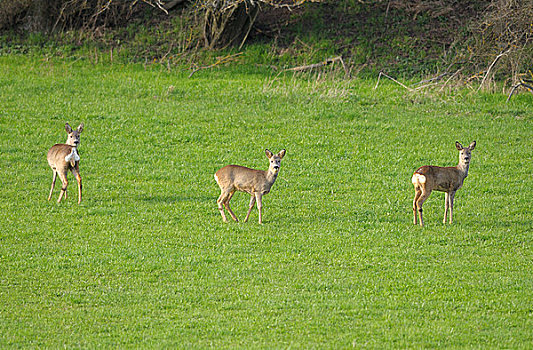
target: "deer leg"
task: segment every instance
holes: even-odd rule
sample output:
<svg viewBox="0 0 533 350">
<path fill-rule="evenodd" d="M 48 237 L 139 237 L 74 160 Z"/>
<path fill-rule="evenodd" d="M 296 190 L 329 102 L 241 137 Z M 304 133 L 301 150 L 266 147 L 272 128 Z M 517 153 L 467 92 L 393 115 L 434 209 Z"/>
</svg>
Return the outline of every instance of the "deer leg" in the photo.
<svg viewBox="0 0 533 350">
<path fill-rule="evenodd" d="M 255 193 L 255 198 L 256 198 L 259 215 L 259 224 L 262 224 L 262 193 L 258 192 Z"/>
<path fill-rule="evenodd" d="M 445 192 L 445 209 L 444 214 L 443 223 L 446 224 L 448 211 L 450 200 L 450 194 L 447 192 Z M 451 213 L 450 214 L 451 216 Z"/>
<path fill-rule="evenodd" d="M 417 223 L 417 204 L 416 204 L 422 192 L 419 188 L 415 188 L 415 196 L 413 202 L 413 222 L 415 226 Z"/>
<path fill-rule="evenodd" d="M 455 192 L 451 192 L 449 196 L 449 223 L 452 224 L 453 222 L 452 215 L 453 217 L 453 207 Z"/>
<path fill-rule="evenodd" d="M 244 218 L 244 222 L 248 222 L 247 221 L 249 218 L 251 212 L 256 201 L 255 195 L 252 194 L 251 197 L 249 206 L 249 210 L 248 211 L 245 220 Z"/>
<path fill-rule="evenodd" d="M 238 219 L 234 213 L 231 209 L 229 205 L 229 201 L 230 201 L 232 197 L 235 192 L 235 190 L 234 190 L 230 192 L 228 197 L 227 198 L 224 203 L 225 208 L 227 209 L 231 217 L 232 217 L 234 221 L 238 222 Z"/>
<path fill-rule="evenodd" d="M 66 171 L 62 171 L 64 172 L 59 172 L 59 176 L 61 181 L 62 181 L 62 186 L 61 190 L 60 195 L 57 202 L 60 203 L 62 198 L 65 193 L 67 189 L 68 184 L 67 175 Z"/>
<path fill-rule="evenodd" d="M 423 189 L 422 188 L 422 192 L 420 196 L 417 201 L 417 207 L 419 216 L 419 220 L 420 226 L 424 226 L 423 217 L 423 211 L 422 206 L 424 202 L 429 196 L 431 192 L 428 192 Z"/>
<path fill-rule="evenodd" d="M 48 201 L 50 201 L 54 189 L 57 176 L 57 171 L 55 170 L 53 170 L 53 177 L 50 193 L 48 199 Z"/>
<path fill-rule="evenodd" d="M 226 198 L 229 194 L 229 192 L 224 192 L 226 191 L 222 190 L 221 194 L 217 200 L 217 205 L 224 222 L 227 222 L 227 218 L 224 212 L 223 203 L 225 202 Z"/>
<path fill-rule="evenodd" d="M 76 179 L 78 184 L 78 204 L 82 203 L 81 202 L 82 196 L 82 183 L 78 165 L 76 164 L 75 168 L 72 169 L 72 172 Z"/>
</svg>

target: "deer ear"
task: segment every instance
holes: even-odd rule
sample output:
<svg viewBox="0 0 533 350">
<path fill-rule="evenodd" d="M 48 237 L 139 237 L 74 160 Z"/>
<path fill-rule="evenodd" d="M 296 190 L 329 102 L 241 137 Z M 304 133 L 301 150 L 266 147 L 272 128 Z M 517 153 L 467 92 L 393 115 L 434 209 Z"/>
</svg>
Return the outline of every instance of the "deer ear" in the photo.
<svg viewBox="0 0 533 350">
<path fill-rule="evenodd" d="M 278 153 L 278 155 L 280 158 L 281 159 L 285 156 L 286 150 L 284 149 L 282 150 Z"/>
<path fill-rule="evenodd" d="M 84 127 L 84 125 L 82 122 L 78 127 L 77 129 L 78 133 L 81 133 Z"/>
<path fill-rule="evenodd" d="M 265 151 L 266 155 L 269 159 L 273 156 L 273 154 L 270 150 L 266 149 Z"/>
<path fill-rule="evenodd" d="M 68 123 L 68 121 L 65 125 L 65 130 L 69 133 L 71 133 L 73 131 L 71 127 Z"/>
<path fill-rule="evenodd" d="M 474 141 L 469 145 L 469 149 L 472 150 L 474 149 L 476 145 L 476 141 Z"/>
<path fill-rule="evenodd" d="M 456 148 L 460 151 L 464 148 L 460 143 L 456 141 L 455 146 L 456 144 Z"/>
</svg>

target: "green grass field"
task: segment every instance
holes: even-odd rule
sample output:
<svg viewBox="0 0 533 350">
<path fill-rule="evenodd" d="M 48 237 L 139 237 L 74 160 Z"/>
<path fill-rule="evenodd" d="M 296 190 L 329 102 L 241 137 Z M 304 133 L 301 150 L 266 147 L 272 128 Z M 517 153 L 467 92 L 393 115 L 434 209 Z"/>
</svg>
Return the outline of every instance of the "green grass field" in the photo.
<svg viewBox="0 0 533 350">
<path fill-rule="evenodd" d="M 440 94 L 411 93 L 386 80 L 374 91 L 375 81 L 273 76 L 267 72 L 235 69 L 200 71 L 188 80 L 188 72 L 168 72 L 158 66 L 94 65 L 81 61 L 56 61 L 20 56 L 0 56 L 0 214 L 0 347 L 83 348 L 117 347 L 240 348 L 533 348 L 533 97 L 529 94 L 517 95 L 506 105 L 504 95 L 474 94 L 468 91 Z M 265 150 L 287 149 L 278 180 L 263 201 L 264 224 L 259 226 L 255 209 L 248 223 L 223 223 L 215 204 L 219 191 L 212 174 L 228 163 L 267 169 Z M 435 191 L 424 206 L 425 229 L 412 225 L 412 172 L 422 165 L 457 165 L 456 139 L 466 145 L 476 139 L 469 175 L 456 196 L 453 225 L 443 225 L 444 195 Z M 57 205 L 60 185 L 56 185 L 52 202 L 47 200 L 52 174 L 45 157 L 49 146 L 66 141 L 64 125 L 67 120 L 74 127 L 84 121 L 80 150 L 84 191 L 82 204 L 78 206 L 76 184 L 71 174 L 68 200 Z M 238 192 L 231 206 L 242 221 L 247 209 L 249 196 Z"/>
</svg>

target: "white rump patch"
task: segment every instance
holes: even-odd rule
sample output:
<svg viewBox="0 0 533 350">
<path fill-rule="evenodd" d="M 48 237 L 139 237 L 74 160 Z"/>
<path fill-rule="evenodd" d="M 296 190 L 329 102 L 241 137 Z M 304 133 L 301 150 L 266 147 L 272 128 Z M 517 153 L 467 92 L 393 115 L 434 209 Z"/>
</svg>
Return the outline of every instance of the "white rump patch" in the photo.
<svg viewBox="0 0 533 350">
<path fill-rule="evenodd" d="M 214 174 L 215 181 L 218 183 L 218 178 L 216 174 Z"/>
<path fill-rule="evenodd" d="M 423 175 L 418 173 L 414 173 L 412 179 L 412 183 L 415 184 L 419 183 L 422 184 L 426 183 L 426 176 Z"/>
<path fill-rule="evenodd" d="M 72 148 L 72 150 L 70 154 L 65 157 L 65 161 L 67 162 L 74 161 L 79 161 L 80 159 L 80 158 L 77 152 L 76 148 Z"/>
</svg>

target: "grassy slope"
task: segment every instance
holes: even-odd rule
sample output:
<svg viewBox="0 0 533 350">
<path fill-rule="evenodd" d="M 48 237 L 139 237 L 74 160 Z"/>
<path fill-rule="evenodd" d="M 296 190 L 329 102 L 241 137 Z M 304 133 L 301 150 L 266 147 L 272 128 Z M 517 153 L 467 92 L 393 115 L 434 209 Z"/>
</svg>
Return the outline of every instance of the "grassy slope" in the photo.
<svg viewBox="0 0 533 350">
<path fill-rule="evenodd" d="M 229 61 L 252 65 L 262 65 L 284 68 L 320 62 L 328 58 L 341 56 L 352 74 L 369 77 L 382 70 L 397 77 L 419 77 L 448 71 L 452 73 L 462 67 L 464 74 L 479 72 L 464 61 L 474 64 L 472 54 L 467 58 L 460 56 L 473 38 L 468 25 L 480 14 L 484 0 L 453 3 L 453 10 L 445 15 L 438 15 L 442 6 L 435 6 L 420 13 L 410 6 L 379 1 L 362 3 L 356 0 L 316 2 L 311 2 L 291 11 L 284 8 L 263 7 L 243 47 L 211 51 L 199 49 L 203 47 L 202 28 L 198 22 L 199 14 L 194 14 L 190 8 L 172 10 L 168 15 L 159 10 L 149 7 L 121 25 L 100 27 L 96 32 L 77 29 L 63 31 L 49 37 L 39 33 L 30 33 L 26 30 L 0 31 L 0 53 L 28 53 L 61 57 L 82 57 L 92 60 L 109 60 L 112 50 L 114 62 L 160 62 L 165 65 L 188 67 L 214 64 L 221 57 L 241 53 Z M 501 65 L 497 65 L 494 70 L 499 70 Z"/>
<path fill-rule="evenodd" d="M 347 0 L 334 2 L 310 3 L 295 12 L 291 12 L 281 9 L 269 9 L 260 13 L 256 25 L 257 31 L 252 30 L 245 52 L 251 57 L 255 42 L 263 43 L 263 47 L 271 45 L 270 52 L 277 52 L 278 56 L 269 57 L 271 64 L 294 66 L 298 63 L 319 62 L 327 58 L 341 55 L 354 72 L 362 71 L 363 75 L 373 75 L 382 70 L 398 76 L 418 76 L 444 70 L 453 70 L 453 66 L 448 67 L 454 60 L 453 56 L 457 54 L 457 43 L 467 29 L 467 19 L 474 19 L 470 8 L 476 6 L 471 2 L 454 4 L 456 10 L 446 16 L 432 16 L 433 11 L 423 11 L 416 14 L 400 4 L 397 8 L 386 2 L 363 3 L 359 1 Z"/>
<path fill-rule="evenodd" d="M 434 97 L 410 94 L 385 81 L 374 91 L 372 81 L 316 82 L 235 72 L 198 72 L 191 80 L 182 74 L 131 66 L 94 67 L 84 63 L 53 63 L 14 56 L 0 57 L 0 148 L 1 152 L 0 251 L 0 345 L 67 347 L 125 346 L 242 347 L 415 347 L 462 346 L 527 347 L 531 345 L 533 282 L 531 275 L 533 220 L 531 216 L 533 138 L 531 96 L 521 94 L 505 105 L 503 95 L 456 95 Z M 258 226 L 256 211 L 248 224 L 223 224 L 215 204 L 219 191 L 211 174 L 228 162 L 265 169 L 267 163 L 263 149 L 275 151 L 286 147 L 280 178 L 264 201 L 264 225 Z M 412 226 L 410 174 L 421 164 L 450 165 L 456 162 L 455 140 L 466 143 L 477 140 L 469 177 L 456 197 L 454 226 L 442 226 L 443 195 L 435 192 L 425 205 L 426 229 Z M 82 206 L 75 205 L 76 191 L 72 178 L 67 203 L 46 202 L 51 176 L 44 154 L 53 143 L 65 141 L 64 122 L 85 123 L 81 149 L 84 196 Z M 243 219 L 249 198 L 240 193 L 232 201 L 234 211 Z"/>
</svg>

